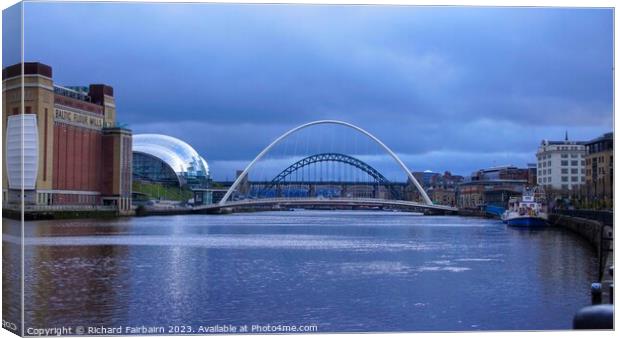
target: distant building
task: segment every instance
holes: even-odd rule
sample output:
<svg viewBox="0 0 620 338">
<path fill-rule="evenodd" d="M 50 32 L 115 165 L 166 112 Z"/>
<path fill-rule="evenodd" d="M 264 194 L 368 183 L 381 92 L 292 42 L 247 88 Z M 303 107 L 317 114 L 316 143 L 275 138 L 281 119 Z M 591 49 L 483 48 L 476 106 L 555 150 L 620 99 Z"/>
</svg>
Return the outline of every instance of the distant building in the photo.
<svg viewBox="0 0 620 338">
<path fill-rule="evenodd" d="M 36 62 L 25 62 L 4 68 L 2 73 L 3 83 L 3 153 L 5 166 L 3 172 L 3 202 L 5 207 L 18 207 L 23 199 L 29 209 L 44 209 L 48 206 L 59 206 L 58 210 L 87 206 L 113 206 L 122 213 L 131 209 L 131 152 L 132 134 L 130 130 L 117 126 L 115 101 L 112 87 L 102 84 L 92 84 L 87 87 L 64 87 L 54 83 L 51 66 Z"/>
<path fill-rule="evenodd" d="M 434 203 L 443 205 L 456 206 L 456 196 L 458 185 L 464 181 L 464 177 L 459 175 L 453 175 L 447 170 L 443 175 L 439 174 L 431 175 L 429 185 L 426 189 L 429 196 Z"/>
<path fill-rule="evenodd" d="M 445 171 L 443 175 L 438 174 L 431 177 L 430 182 L 430 188 L 440 188 L 449 190 L 453 190 L 457 188 L 460 183 L 464 181 L 464 177 L 460 175 L 454 175 L 449 171 Z"/>
<path fill-rule="evenodd" d="M 185 142 L 176 138 L 170 136 L 158 134 L 139 134 L 134 135 L 133 152 L 133 179 L 137 181 L 149 182 L 182 187 L 186 187 L 207 188 L 209 177 L 209 168 L 205 159 L 199 155 L 197 151 Z"/>
<path fill-rule="evenodd" d="M 523 180 L 527 182 L 529 178 L 530 173 L 529 169 L 525 168 L 519 168 L 515 166 L 509 165 L 504 166 L 498 166 L 480 170 L 472 174 L 471 180 L 474 181 L 506 180 Z"/>
<path fill-rule="evenodd" d="M 585 161 L 586 149 L 585 142 L 577 141 L 569 141 L 567 135 L 564 141 L 553 141 L 543 140 L 540 145 L 536 154 L 537 158 L 537 183 L 547 189 L 570 190 L 577 188 L 585 183 Z"/>
<path fill-rule="evenodd" d="M 477 209 L 487 205 L 506 207 L 510 197 L 522 195 L 524 190 L 528 187 L 528 182 L 532 181 L 530 178 L 530 170 L 526 168 L 518 168 L 514 166 L 502 166 L 483 169 L 473 173 L 470 180 L 463 182 L 459 185 L 456 198 L 458 207 Z"/>
<path fill-rule="evenodd" d="M 420 184 L 425 190 L 430 187 L 434 177 L 438 176 L 442 175 L 441 174 L 428 170 L 421 172 L 411 172 L 414 177 Z"/>
<path fill-rule="evenodd" d="M 443 205 L 452 206 L 456 206 L 456 189 L 433 188 L 429 192 L 429 196 L 433 203 Z"/>
<path fill-rule="evenodd" d="M 613 133 L 607 133 L 595 139 L 585 143 L 586 150 L 585 163 L 585 186 L 584 188 L 586 197 L 590 200 L 595 199 L 605 201 L 613 201 Z"/>
</svg>

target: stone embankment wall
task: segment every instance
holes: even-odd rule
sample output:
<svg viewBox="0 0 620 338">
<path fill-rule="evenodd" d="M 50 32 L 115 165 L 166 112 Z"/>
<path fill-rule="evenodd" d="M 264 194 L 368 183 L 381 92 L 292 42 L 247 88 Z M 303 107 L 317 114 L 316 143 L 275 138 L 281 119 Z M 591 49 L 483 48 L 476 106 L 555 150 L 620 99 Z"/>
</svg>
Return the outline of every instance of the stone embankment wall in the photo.
<svg viewBox="0 0 620 338">
<path fill-rule="evenodd" d="M 602 223 L 598 221 L 588 219 L 555 214 L 551 214 L 549 217 L 549 221 L 551 225 L 565 228 L 579 235 L 589 242 L 599 253 L 601 246 L 605 243 L 601 243 L 602 233 L 604 227 Z"/>
<path fill-rule="evenodd" d="M 611 286 L 613 283 L 613 276 L 610 269 L 614 264 L 613 252 L 609 249 L 613 247 L 613 226 L 605 225 L 599 221 L 576 217 L 554 214 L 549 215 L 549 222 L 553 225 L 567 229 L 577 234 L 589 242 L 594 248 L 598 257 L 598 282 L 602 283 L 603 289 L 603 299 L 611 299 Z"/>
</svg>

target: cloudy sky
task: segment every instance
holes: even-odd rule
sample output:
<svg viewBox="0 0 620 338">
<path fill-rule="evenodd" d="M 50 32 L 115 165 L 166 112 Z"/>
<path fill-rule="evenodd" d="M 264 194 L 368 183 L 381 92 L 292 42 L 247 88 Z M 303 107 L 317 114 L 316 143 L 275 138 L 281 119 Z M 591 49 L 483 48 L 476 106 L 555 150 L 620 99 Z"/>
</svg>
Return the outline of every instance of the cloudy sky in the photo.
<svg viewBox="0 0 620 338">
<path fill-rule="evenodd" d="M 158 132 L 178 137 L 193 145 L 209 162 L 215 179 L 231 178 L 233 169 L 241 168 L 272 140 L 297 124 L 320 119 L 337 119 L 351 122 L 373 133 L 399 154 L 412 170 L 450 171 L 467 175 L 480 168 L 504 164 L 524 165 L 535 160 L 536 148 L 542 139 L 563 139 L 566 130 L 571 139 L 588 140 L 613 129 L 613 34 L 613 11 L 605 9 L 355 6 L 188 4 L 112 4 L 26 3 L 25 8 L 25 59 L 52 65 L 55 83 L 66 85 L 106 83 L 114 87 L 119 119 L 137 133 Z M 12 63 L 10 53 L 4 52 L 4 64 Z"/>
</svg>

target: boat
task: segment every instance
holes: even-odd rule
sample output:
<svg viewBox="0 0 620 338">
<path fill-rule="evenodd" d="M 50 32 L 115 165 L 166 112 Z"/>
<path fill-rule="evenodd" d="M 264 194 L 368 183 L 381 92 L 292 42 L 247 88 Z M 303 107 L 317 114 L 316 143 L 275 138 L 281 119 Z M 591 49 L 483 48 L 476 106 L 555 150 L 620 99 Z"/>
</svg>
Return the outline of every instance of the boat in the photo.
<svg viewBox="0 0 620 338">
<path fill-rule="evenodd" d="M 527 192 L 520 198 L 511 198 L 509 201 L 508 209 L 503 213 L 501 218 L 503 222 L 510 226 L 519 227 L 540 227 L 548 225 L 547 220 L 548 216 L 546 212 L 545 207 L 540 201 L 537 201 L 534 194 Z"/>
</svg>

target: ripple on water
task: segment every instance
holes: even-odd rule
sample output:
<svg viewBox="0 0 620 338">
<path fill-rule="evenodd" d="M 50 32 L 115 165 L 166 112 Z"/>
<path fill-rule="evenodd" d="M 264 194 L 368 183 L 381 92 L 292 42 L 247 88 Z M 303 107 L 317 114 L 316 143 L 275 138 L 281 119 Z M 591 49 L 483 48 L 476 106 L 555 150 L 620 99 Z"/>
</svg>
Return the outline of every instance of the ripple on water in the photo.
<svg viewBox="0 0 620 338">
<path fill-rule="evenodd" d="M 445 249 L 453 247 L 453 244 L 429 241 L 424 243 L 415 241 L 389 240 L 374 239 L 365 237 L 347 237 L 312 235 L 210 235 L 194 236 L 161 236 L 157 235 L 141 236 L 66 236 L 44 237 L 26 237 L 25 242 L 26 246 L 96 246 L 107 245 L 130 246 L 149 246 L 200 247 L 218 249 L 287 249 L 373 251 L 380 250 L 385 252 L 398 251 L 424 251 Z M 4 235 L 2 240 L 11 242 L 20 240 L 17 236 Z"/>
</svg>

